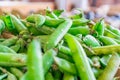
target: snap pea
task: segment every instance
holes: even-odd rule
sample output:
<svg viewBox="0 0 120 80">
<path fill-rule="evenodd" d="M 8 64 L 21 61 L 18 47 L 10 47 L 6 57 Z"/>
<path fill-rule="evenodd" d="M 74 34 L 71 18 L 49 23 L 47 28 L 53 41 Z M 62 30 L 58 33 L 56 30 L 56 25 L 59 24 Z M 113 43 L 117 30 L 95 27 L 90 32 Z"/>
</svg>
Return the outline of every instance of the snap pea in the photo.
<svg viewBox="0 0 120 80">
<path fill-rule="evenodd" d="M 8 73 L 8 75 L 7 80 L 17 80 L 17 79 L 12 73 Z"/>
<path fill-rule="evenodd" d="M 16 77 L 20 79 L 23 75 L 23 72 L 18 69 L 14 67 L 10 68 L 11 73 L 15 75 Z"/>
<path fill-rule="evenodd" d="M 57 53 L 53 50 L 51 49 L 47 51 L 46 51 L 44 55 L 43 56 L 43 63 L 44 69 L 43 67 L 44 71 L 44 75 L 45 74 L 48 72 L 54 61 L 54 58 L 53 58 L 56 54 Z"/>
<path fill-rule="evenodd" d="M 27 31 L 27 29 L 21 21 L 15 16 L 14 15 L 10 15 L 12 20 L 13 24 L 18 32 L 25 31 Z"/>
<path fill-rule="evenodd" d="M 112 39 L 118 43 L 119 44 L 120 44 L 120 40 L 112 38 Z"/>
<path fill-rule="evenodd" d="M 102 66 L 106 67 L 108 62 L 109 62 L 109 61 L 111 57 L 111 55 L 104 55 L 100 60 L 100 61 L 102 65 Z"/>
<path fill-rule="evenodd" d="M 35 23 L 35 27 L 39 28 L 43 25 L 45 21 L 45 17 L 39 14 L 33 14 L 29 16 L 25 19 L 29 22 Z"/>
<path fill-rule="evenodd" d="M 103 36 L 104 35 L 104 31 L 105 27 L 103 18 L 99 20 L 95 25 L 93 30 L 95 30 L 96 34 L 97 32 L 96 36 Z"/>
<path fill-rule="evenodd" d="M 74 63 L 72 57 L 63 53 L 59 52 L 57 55 L 57 56 L 66 60 L 70 62 Z"/>
<path fill-rule="evenodd" d="M 93 66 L 92 71 L 93 71 L 96 78 L 98 78 L 103 71 L 102 69 L 94 68 Z"/>
<path fill-rule="evenodd" d="M 5 23 L 7 29 L 11 32 L 16 33 L 16 31 L 15 27 L 13 23 L 10 15 L 5 15 L 3 19 Z"/>
<path fill-rule="evenodd" d="M 74 75 L 72 75 L 68 73 L 64 73 L 63 79 L 61 80 L 74 80 Z"/>
<path fill-rule="evenodd" d="M 120 58 L 118 54 L 117 53 L 113 53 L 108 63 L 108 64 L 104 70 L 98 78 L 98 80 L 113 80 L 114 76 L 116 73 L 119 67 L 120 63 Z"/>
<path fill-rule="evenodd" d="M 119 54 L 120 49 L 120 45 L 109 45 L 107 46 L 95 47 L 91 49 L 95 52 L 94 53 L 93 55 L 97 55 L 106 54 L 110 54 L 114 52 L 118 52 Z"/>
<path fill-rule="evenodd" d="M 119 44 L 112 39 L 112 38 L 105 36 L 100 36 L 99 39 L 104 45 L 116 45 Z"/>
<path fill-rule="evenodd" d="M 4 29 L 5 31 L 5 26 L 4 22 L 0 19 L 0 35 L 3 31 Z"/>
<path fill-rule="evenodd" d="M 69 46 L 71 50 L 73 59 L 75 63 L 76 67 L 78 71 L 78 74 L 81 79 L 82 80 L 96 80 L 96 79 L 93 73 L 89 63 L 85 52 L 83 48 L 79 42 L 78 42 L 74 36 L 67 34 L 66 36 L 65 34 L 65 39 L 66 39 Z"/>
<path fill-rule="evenodd" d="M 2 45 L 6 46 L 10 46 L 14 44 L 15 44 L 18 39 L 18 37 L 14 37 L 7 39 L 0 43 Z"/>
<path fill-rule="evenodd" d="M 52 18 L 58 19 L 58 18 L 50 8 L 47 8 L 46 11 L 46 16 L 48 16 Z"/>
<path fill-rule="evenodd" d="M 120 32 L 119 29 L 115 28 L 110 25 L 107 25 L 106 28 L 110 30 L 112 32 L 120 36 Z"/>
<path fill-rule="evenodd" d="M 72 27 L 83 26 L 90 22 L 90 20 L 83 18 L 79 19 L 75 19 L 71 20 L 73 21 Z"/>
<path fill-rule="evenodd" d="M 101 46 L 97 40 L 96 41 L 96 37 L 95 39 L 94 37 L 90 35 L 86 35 L 83 39 L 83 42 L 88 46 L 92 47 L 96 47 Z"/>
<path fill-rule="evenodd" d="M 15 54 L 16 52 L 8 47 L 0 44 L 0 52 L 2 52 L 6 53 L 6 52 Z"/>
<path fill-rule="evenodd" d="M 27 76 L 27 80 L 32 80 L 30 79 L 35 80 L 44 80 L 44 76 L 43 72 L 44 72 L 43 68 L 42 55 L 41 49 L 40 45 L 39 40 L 35 39 L 33 40 L 31 40 L 33 41 L 29 44 L 27 53 L 28 55 L 27 59 L 27 63 L 28 71 L 26 72 L 28 72 Z"/>
<path fill-rule="evenodd" d="M 65 21 L 59 25 L 57 29 L 51 34 L 48 41 L 46 42 L 45 49 L 46 50 L 53 48 L 56 46 L 57 46 L 57 45 L 67 32 L 71 26 L 72 25 L 72 21 L 71 20 L 67 20 Z"/>
<path fill-rule="evenodd" d="M 74 64 L 70 62 L 66 61 L 68 60 L 61 59 L 63 58 L 54 57 L 55 62 L 58 66 L 58 67 L 64 71 L 65 72 L 67 72 L 73 74 L 77 74 L 77 72 Z"/>
<path fill-rule="evenodd" d="M 64 19 L 57 19 L 49 18 L 47 17 L 44 24 L 47 26 L 48 26 L 52 27 L 57 28 L 59 24 L 65 21 Z"/>
<path fill-rule="evenodd" d="M 116 34 L 112 32 L 106 28 L 105 27 L 104 35 L 112 38 L 119 39 L 120 39 L 120 36 L 119 36 Z"/>
<path fill-rule="evenodd" d="M 89 27 L 85 26 L 83 27 L 74 27 L 69 29 L 68 33 L 72 34 L 73 35 L 82 34 L 84 36 L 90 33 L 90 31 Z"/>
<path fill-rule="evenodd" d="M 0 66 L 17 66 L 15 67 L 21 66 L 25 66 L 26 64 L 26 55 L 21 54 L 17 54 L 7 53 L 0 52 Z"/>
</svg>

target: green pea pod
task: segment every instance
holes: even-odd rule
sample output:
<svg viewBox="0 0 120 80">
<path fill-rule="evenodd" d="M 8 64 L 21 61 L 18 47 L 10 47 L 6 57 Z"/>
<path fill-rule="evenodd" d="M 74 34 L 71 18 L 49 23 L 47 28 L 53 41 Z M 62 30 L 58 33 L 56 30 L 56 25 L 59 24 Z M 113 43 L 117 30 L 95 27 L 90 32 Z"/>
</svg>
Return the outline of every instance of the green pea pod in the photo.
<svg viewBox="0 0 120 80">
<path fill-rule="evenodd" d="M 57 56 L 66 60 L 72 63 L 74 63 L 72 57 L 63 53 L 59 52 L 57 55 Z"/>
<path fill-rule="evenodd" d="M 81 79 L 82 80 L 96 80 L 96 79 L 93 73 L 89 63 L 88 60 L 87 56 L 82 46 L 81 45 L 74 36 L 67 34 L 66 36 L 65 34 L 65 39 L 66 39 L 69 46 L 71 50 L 73 59 L 75 63 L 78 73 L 78 74 Z"/>
<path fill-rule="evenodd" d="M 45 49 L 46 50 L 48 50 L 54 48 L 56 45 L 57 47 L 57 45 L 67 32 L 71 26 L 72 25 L 72 21 L 71 20 L 67 20 L 65 21 L 59 25 L 57 29 L 53 32 L 49 38 L 50 39 L 46 42 Z"/>
<path fill-rule="evenodd" d="M 21 47 L 24 47 L 22 46 L 21 45 L 21 44 L 23 40 L 21 39 L 19 39 L 16 43 L 15 45 L 10 47 L 12 49 L 16 52 L 18 52 L 19 51 Z"/>
<path fill-rule="evenodd" d="M 100 36 L 99 39 L 104 45 L 117 45 L 118 43 L 111 38 L 106 36 Z"/>
<path fill-rule="evenodd" d="M 11 73 L 8 73 L 8 75 L 7 80 L 17 80 L 17 78 L 15 77 L 16 76 Z"/>
<path fill-rule="evenodd" d="M 59 27 L 57 26 L 66 20 L 63 19 L 57 19 L 49 18 L 47 17 L 44 24 L 47 26 L 54 27 L 54 28 Z"/>
<path fill-rule="evenodd" d="M 68 73 L 64 73 L 63 80 L 74 80 L 74 75 L 72 75 Z"/>
<path fill-rule="evenodd" d="M 96 47 L 100 46 L 99 42 L 92 36 L 90 35 L 86 35 L 83 40 L 84 43 L 88 46 L 92 47 Z"/>
<path fill-rule="evenodd" d="M 13 24 L 18 32 L 25 31 L 27 31 L 27 29 L 24 25 L 16 16 L 12 15 L 10 15 L 10 16 L 12 20 Z"/>
<path fill-rule="evenodd" d="M 57 17 L 61 16 L 61 14 L 65 11 L 63 10 L 53 10 L 53 12 Z"/>
<path fill-rule="evenodd" d="M 0 52 L 9 53 L 17 54 L 16 53 L 16 52 L 8 47 L 0 44 Z"/>
<path fill-rule="evenodd" d="M 39 40 L 35 39 L 29 44 L 27 54 L 28 54 L 27 61 L 28 72 L 27 76 L 27 80 L 44 80 L 44 73 L 43 75 L 44 71 L 43 68 L 42 55 L 41 49 L 40 45 Z"/>
<path fill-rule="evenodd" d="M 104 68 L 105 67 L 106 67 L 111 57 L 111 55 L 107 55 L 103 56 L 100 60 L 100 61 Z"/>
<path fill-rule="evenodd" d="M 55 62 L 58 66 L 58 67 L 64 71 L 65 72 L 67 72 L 73 74 L 77 74 L 77 72 L 74 64 L 70 62 L 66 61 L 68 60 L 61 59 L 63 58 L 54 57 Z"/>
<path fill-rule="evenodd" d="M 118 54 L 117 53 L 113 53 L 108 63 L 108 64 L 104 70 L 98 78 L 98 80 L 113 80 L 114 77 L 119 67 L 120 63 L 120 58 Z"/>
<path fill-rule="evenodd" d="M 72 54 L 69 48 L 61 45 L 58 45 L 58 47 L 59 51 L 67 55 L 71 56 Z"/>
<path fill-rule="evenodd" d="M 16 77 L 20 79 L 23 75 L 23 72 L 16 68 L 12 67 L 13 68 L 10 68 L 11 73 L 15 75 Z"/>
<path fill-rule="evenodd" d="M 22 54 L 18 54 L 6 53 L 0 52 L 0 66 L 8 66 L 6 67 L 11 66 L 17 66 L 15 67 L 20 66 L 25 66 L 26 64 L 26 58 L 27 56 Z"/>
<path fill-rule="evenodd" d="M 49 71 L 45 76 L 45 80 L 54 80 L 54 79 L 51 73 Z"/>
<path fill-rule="evenodd" d="M 0 19 L 0 35 L 3 31 L 4 29 L 5 31 L 5 26 L 4 22 Z"/>
<path fill-rule="evenodd" d="M 89 27 L 85 26 L 86 27 L 74 27 L 69 29 L 68 33 L 72 34 L 73 35 L 82 34 L 84 36 L 90 33 L 90 31 Z"/>
<path fill-rule="evenodd" d="M 83 18 L 79 19 L 74 19 L 73 22 L 72 27 L 83 26 L 90 22 L 90 20 Z"/>
<path fill-rule="evenodd" d="M 110 30 L 112 32 L 120 36 L 120 30 L 111 26 L 112 25 L 107 25 L 106 28 Z"/>
<path fill-rule="evenodd" d="M 92 49 L 94 53 L 91 55 L 99 55 L 106 54 L 110 54 L 114 52 L 120 52 L 120 45 L 110 45 L 106 46 L 96 47 L 92 48 Z"/>
<path fill-rule="evenodd" d="M 58 19 L 58 18 L 50 8 L 47 8 L 46 11 L 46 16 L 48 16 L 52 18 Z"/>
<path fill-rule="evenodd" d="M 8 74 L 6 73 L 1 75 L 0 76 L 0 80 L 2 80 L 6 77 L 7 77 Z"/>
<path fill-rule="evenodd" d="M 15 33 L 16 33 L 16 30 L 12 20 L 10 15 L 5 15 L 3 20 L 4 20 L 6 27 L 8 30 L 9 31 Z"/>
<path fill-rule="evenodd" d="M 119 44 L 120 44 L 120 40 L 112 38 L 112 39 L 118 43 Z"/>
<path fill-rule="evenodd" d="M 120 41 L 120 36 L 112 32 L 106 28 L 105 29 L 104 35 L 112 38 L 119 39 Z"/>
<path fill-rule="evenodd" d="M 29 16 L 25 19 L 29 22 L 35 23 L 35 27 L 39 28 L 43 25 L 45 21 L 45 17 L 39 14 L 33 14 Z"/>
<path fill-rule="evenodd" d="M 105 30 L 104 22 L 103 18 L 99 20 L 95 25 L 93 31 L 94 29 L 97 34 L 94 35 L 98 36 L 103 36 L 104 34 L 104 28 Z"/>
<path fill-rule="evenodd" d="M 47 51 L 46 51 L 44 55 L 43 56 L 43 62 L 44 70 L 44 74 L 46 74 L 48 72 L 54 61 L 54 58 L 53 58 L 56 54 L 57 53 L 53 50 L 51 49 Z"/>
<path fill-rule="evenodd" d="M 18 37 L 14 37 L 7 39 L 1 43 L 0 44 L 6 46 L 10 46 L 14 44 L 15 44 L 18 39 Z"/>
</svg>

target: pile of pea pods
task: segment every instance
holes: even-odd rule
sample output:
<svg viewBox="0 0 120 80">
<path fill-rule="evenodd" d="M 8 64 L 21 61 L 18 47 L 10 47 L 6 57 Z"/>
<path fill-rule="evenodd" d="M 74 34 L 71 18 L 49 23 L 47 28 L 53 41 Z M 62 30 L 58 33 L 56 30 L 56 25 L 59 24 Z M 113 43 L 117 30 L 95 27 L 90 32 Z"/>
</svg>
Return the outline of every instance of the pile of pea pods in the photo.
<svg viewBox="0 0 120 80">
<path fill-rule="evenodd" d="M 102 18 L 95 22 L 91 20 L 89 20 L 84 17 L 84 13 L 80 10 L 78 9 L 79 13 L 72 15 L 68 17 L 64 17 L 61 15 L 63 11 L 64 10 L 55 10 L 51 11 L 50 9 L 46 9 L 46 15 L 36 14 L 32 14 L 28 16 L 24 19 L 21 19 L 21 18 L 11 14 L 6 14 L 0 15 L 0 80 L 119 80 L 119 76 L 115 76 L 119 68 L 120 62 L 120 32 L 119 30 L 104 22 L 104 19 Z"/>
</svg>

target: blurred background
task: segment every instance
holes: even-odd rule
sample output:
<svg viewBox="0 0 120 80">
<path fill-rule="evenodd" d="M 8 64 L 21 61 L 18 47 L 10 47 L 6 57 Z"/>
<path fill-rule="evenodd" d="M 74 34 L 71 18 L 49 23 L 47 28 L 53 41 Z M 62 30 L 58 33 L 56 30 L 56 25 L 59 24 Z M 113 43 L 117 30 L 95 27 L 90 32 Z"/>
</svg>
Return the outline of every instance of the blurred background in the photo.
<svg viewBox="0 0 120 80">
<path fill-rule="evenodd" d="M 120 28 L 120 0 L 0 0 L 0 14 L 6 13 L 4 12 L 11 13 L 17 15 L 18 15 L 22 18 L 24 18 L 28 15 L 32 13 L 36 13 L 45 14 L 45 10 L 48 6 L 49 7 L 53 10 L 56 9 L 63 9 L 65 11 L 63 15 L 67 16 L 78 12 L 75 11 L 76 8 L 79 8 L 83 10 L 85 14 L 85 16 L 86 18 L 94 20 L 99 18 L 104 17 L 106 21 L 107 22 L 114 26 L 115 27 Z"/>
</svg>

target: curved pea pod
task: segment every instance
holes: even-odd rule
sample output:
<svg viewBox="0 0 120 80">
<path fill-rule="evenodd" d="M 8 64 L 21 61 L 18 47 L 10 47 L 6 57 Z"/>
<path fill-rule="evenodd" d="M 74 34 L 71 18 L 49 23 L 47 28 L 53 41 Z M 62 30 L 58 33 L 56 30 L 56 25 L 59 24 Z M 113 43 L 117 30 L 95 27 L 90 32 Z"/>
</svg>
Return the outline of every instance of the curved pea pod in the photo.
<svg viewBox="0 0 120 80">
<path fill-rule="evenodd" d="M 12 20 L 10 15 L 5 15 L 3 19 L 5 23 L 7 29 L 11 32 L 16 33 L 16 30 Z"/>
<path fill-rule="evenodd" d="M 90 20 L 83 18 L 79 19 L 75 19 L 71 20 L 73 21 L 72 27 L 83 26 L 90 22 Z"/>
<path fill-rule="evenodd" d="M 119 44 L 120 44 L 120 40 L 112 38 L 113 40 Z"/>
<path fill-rule="evenodd" d="M 49 71 L 45 76 L 45 80 L 54 80 L 54 79 L 51 73 Z"/>
<path fill-rule="evenodd" d="M 118 54 L 117 53 L 113 53 L 108 63 L 108 64 L 104 70 L 98 78 L 98 80 L 113 80 L 114 77 L 119 67 L 120 63 L 120 58 Z"/>
<path fill-rule="evenodd" d="M 14 28 L 18 31 L 16 32 L 27 31 L 28 31 L 24 24 L 15 16 L 14 15 L 10 15 L 11 18 L 14 26 L 16 27 Z"/>
<path fill-rule="evenodd" d="M 0 52 L 0 66 L 8 66 L 6 67 L 11 66 L 17 66 L 15 67 L 20 66 L 25 66 L 26 64 L 26 58 L 27 56 L 22 54 L 18 54 L 6 53 Z"/>
<path fill-rule="evenodd" d="M 57 45 L 67 32 L 70 28 L 72 24 L 72 21 L 71 20 L 67 20 L 65 21 L 58 26 L 58 28 L 56 28 L 56 30 L 50 35 L 49 39 L 46 43 L 45 48 L 45 50 L 48 50 L 54 48 L 56 45 L 57 47 Z"/>
<path fill-rule="evenodd" d="M 81 34 L 85 36 L 86 35 L 90 33 L 90 31 L 89 27 L 85 26 L 86 27 L 74 27 L 69 29 L 68 33 L 72 34 L 73 35 Z"/>
<path fill-rule="evenodd" d="M 23 72 L 16 68 L 12 67 L 13 68 L 10 68 L 11 73 L 15 75 L 16 77 L 20 79 L 23 75 Z"/>
<path fill-rule="evenodd" d="M 29 44 L 27 54 L 28 54 L 27 61 L 27 65 L 28 69 L 27 73 L 28 71 L 27 77 L 28 79 L 26 80 L 44 80 L 44 72 L 43 63 L 42 56 L 41 47 L 39 42 L 40 41 L 36 39 L 32 39 L 34 40 Z"/>
<path fill-rule="evenodd" d="M 77 72 L 74 64 L 70 62 L 66 61 L 68 60 L 61 59 L 63 58 L 54 57 L 55 62 L 58 66 L 58 67 L 64 71 L 65 72 L 67 72 L 73 74 L 77 74 Z"/>
<path fill-rule="evenodd" d="M 57 26 L 66 20 L 62 19 L 55 19 L 46 17 L 45 23 L 44 24 L 51 27 L 55 27 L 53 28 L 59 27 Z"/>
<path fill-rule="evenodd" d="M 118 43 L 111 38 L 106 36 L 101 36 L 98 38 L 103 44 L 104 45 L 117 45 Z"/>
<path fill-rule="evenodd" d="M 45 21 L 45 17 L 39 14 L 33 14 L 29 16 L 25 19 L 29 22 L 35 23 L 35 27 L 39 28 L 43 25 Z"/>
<path fill-rule="evenodd" d="M 119 39 L 120 41 L 120 36 L 112 32 L 106 28 L 105 29 L 104 35 L 115 39 Z"/>
<path fill-rule="evenodd" d="M 95 39 L 94 37 L 90 35 L 86 35 L 83 39 L 83 42 L 88 46 L 92 47 L 96 47 L 101 46 L 97 40 L 96 41 L 96 37 Z"/>
<path fill-rule="evenodd" d="M 0 52 L 9 53 L 11 53 L 16 54 L 16 52 L 10 48 L 6 46 L 0 44 Z"/>
<path fill-rule="evenodd" d="M 93 31 L 94 29 L 96 33 L 95 36 L 103 36 L 104 34 L 105 25 L 104 24 L 104 19 L 103 18 L 99 20 L 95 25 L 93 29 Z"/>
<path fill-rule="evenodd" d="M 18 39 L 18 37 L 14 37 L 7 39 L 0 43 L 2 45 L 6 46 L 10 46 L 14 44 L 15 44 Z"/>
<path fill-rule="evenodd" d="M 0 32 L 1 34 L 4 29 L 5 31 L 5 26 L 4 22 L 0 19 Z"/>
<path fill-rule="evenodd" d="M 83 48 L 80 43 L 79 43 L 75 37 L 69 34 L 65 35 L 65 40 L 66 38 L 69 47 L 70 47 L 72 54 L 73 59 L 75 63 L 76 69 L 77 67 L 78 74 L 81 79 L 82 80 L 96 80 L 96 79 L 93 73 L 90 65 L 86 54 Z"/>
<path fill-rule="evenodd" d="M 75 76 L 68 73 L 64 73 L 63 79 L 61 80 L 75 80 L 74 77 Z"/>
<path fill-rule="evenodd" d="M 112 25 L 107 25 L 106 28 L 110 30 L 112 32 L 120 36 L 120 30 L 111 26 Z"/>
</svg>

